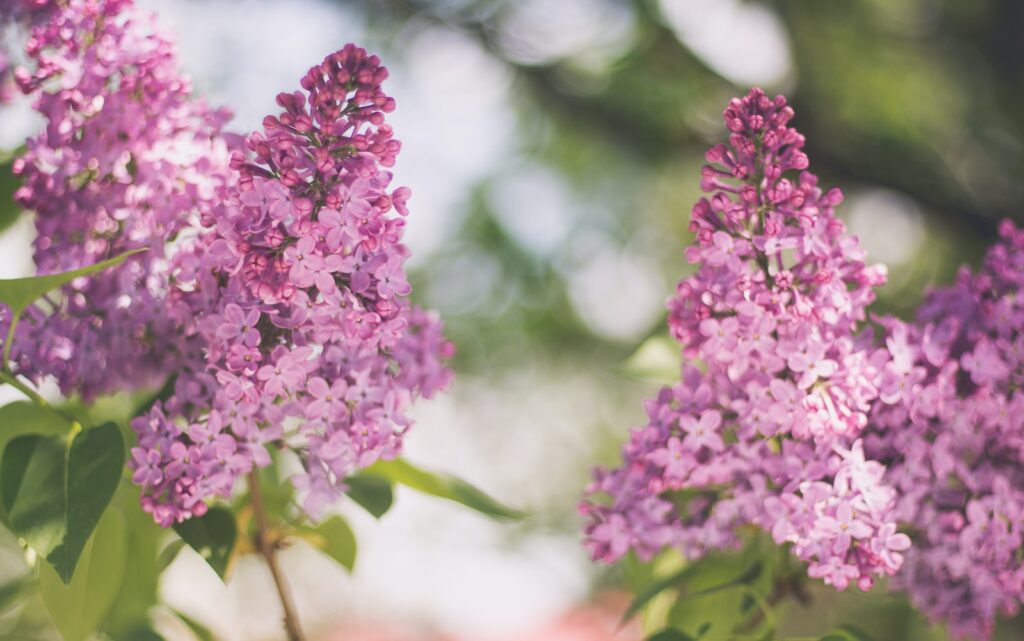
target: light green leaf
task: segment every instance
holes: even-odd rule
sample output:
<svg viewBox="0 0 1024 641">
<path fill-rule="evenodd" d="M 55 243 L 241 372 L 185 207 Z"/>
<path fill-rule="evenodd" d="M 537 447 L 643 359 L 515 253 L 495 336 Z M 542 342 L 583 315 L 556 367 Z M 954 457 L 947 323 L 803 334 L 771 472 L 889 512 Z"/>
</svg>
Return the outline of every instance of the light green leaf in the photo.
<svg viewBox="0 0 1024 641">
<path fill-rule="evenodd" d="M 157 591 L 159 575 L 163 568 L 158 565 L 159 543 L 167 535 L 166 531 L 155 523 L 151 515 L 143 511 L 139 503 L 140 489 L 127 478 L 123 478 L 113 501 L 113 506 L 124 516 L 127 529 L 128 562 L 117 598 L 100 628 L 113 640 L 131 640 L 153 638 L 149 626 L 148 614 L 151 607 L 158 599 Z"/>
<path fill-rule="evenodd" d="M 627 622 L 643 609 L 651 600 L 666 590 L 681 585 L 703 568 L 700 560 L 689 564 L 672 574 L 656 581 L 639 593 L 630 604 L 622 618 L 623 623 Z"/>
<path fill-rule="evenodd" d="M 303 528 L 302 537 L 351 572 L 353 570 L 357 553 L 357 542 L 355 536 L 347 522 L 341 516 L 332 516 L 316 526 Z"/>
<path fill-rule="evenodd" d="M 19 316 L 26 307 L 45 294 L 66 284 L 78 278 L 95 273 L 120 264 L 129 257 L 147 250 L 143 249 L 136 249 L 96 264 L 75 270 L 56 274 L 14 279 L 0 279 L 0 301 L 10 307 L 14 316 Z"/>
<path fill-rule="evenodd" d="M 417 467 L 402 458 L 387 461 L 380 461 L 362 471 L 364 475 L 377 476 L 399 484 L 405 485 L 420 492 L 456 502 L 496 519 L 520 519 L 525 516 L 523 512 L 505 506 L 465 481 L 449 475 L 432 473 Z"/>
<path fill-rule="evenodd" d="M 8 581 L 0 587 L 0 615 L 20 602 L 27 592 L 32 583 L 28 576 L 21 576 Z"/>
<path fill-rule="evenodd" d="M 85 544 L 114 495 L 124 466 L 125 446 L 119 428 L 111 422 L 100 427 L 79 432 L 67 447 L 64 437 L 25 435 L 12 440 L 4 450 L 0 470 L 0 497 L 7 511 L 12 531 L 22 538 L 53 567 L 65 582 L 70 581 Z"/>
<path fill-rule="evenodd" d="M 394 499 L 392 483 L 386 479 L 375 476 L 359 474 L 345 479 L 348 487 L 347 495 L 355 502 L 376 518 L 381 518 L 391 507 Z"/>
<path fill-rule="evenodd" d="M 206 561 L 223 580 L 228 573 L 238 534 L 235 516 L 232 512 L 222 507 L 211 507 L 202 517 L 195 517 L 174 525 L 175 532 Z"/>
<path fill-rule="evenodd" d="M 76 571 L 68 584 L 50 566 L 42 565 L 39 578 L 42 599 L 64 641 L 82 641 L 96 632 L 115 600 L 121 587 L 128 551 L 125 520 L 118 510 L 112 509 L 104 514 L 94 534 L 86 544 Z"/>
</svg>

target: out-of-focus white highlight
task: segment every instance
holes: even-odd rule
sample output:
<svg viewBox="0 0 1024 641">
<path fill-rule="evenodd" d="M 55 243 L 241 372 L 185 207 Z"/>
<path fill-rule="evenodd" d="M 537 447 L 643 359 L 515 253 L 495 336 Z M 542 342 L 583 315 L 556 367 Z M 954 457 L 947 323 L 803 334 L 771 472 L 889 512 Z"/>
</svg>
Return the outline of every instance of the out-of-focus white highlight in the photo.
<svg viewBox="0 0 1024 641">
<path fill-rule="evenodd" d="M 907 263 L 915 257 L 924 238 L 924 218 L 916 202 L 901 193 L 881 189 L 867 191 L 854 195 L 847 205 L 850 231 L 860 237 L 861 242 L 868 254 L 869 262 L 880 262 L 891 266 Z"/>
<path fill-rule="evenodd" d="M 659 6 L 663 17 L 682 42 L 714 70 L 739 85 L 777 85 L 786 79 L 792 68 L 792 57 L 787 33 L 784 24 L 772 10 L 760 4 L 743 0 L 659 0 Z"/>
<path fill-rule="evenodd" d="M 568 268 L 568 289 L 573 307 L 582 320 L 594 331 L 609 338 L 624 340 L 637 340 L 653 325 L 664 312 L 663 302 L 666 292 L 660 271 L 655 264 L 639 255 L 600 242 L 588 250 L 581 251 L 582 260 Z"/>
<path fill-rule="evenodd" d="M 628 4 L 609 0 L 522 0 L 507 4 L 510 11 L 501 24 L 499 39 L 503 52 L 515 61 L 526 64 L 545 64 L 581 54 L 599 54 L 605 60 L 613 59 L 627 49 L 633 32 L 633 16 Z"/>
<path fill-rule="evenodd" d="M 464 200 L 474 184 L 490 174 L 511 155 L 515 118 L 509 106 L 509 74 L 503 65 L 481 49 L 479 45 L 466 36 L 447 29 L 423 27 L 398 51 L 402 60 L 385 60 L 392 74 L 385 89 L 397 100 L 398 108 L 389 117 L 403 146 L 395 167 L 396 184 L 411 186 L 410 214 L 405 241 L 413 251 L 412 266 L 429 253 L 441 249 L 455 230 L 459 212 L 465 209 Z"/>
<path fill-rule="evenodd" d="M 501 225 L 522 247 L 540 254 L 549 254 L 562 244 L 572 229 L 576 218 L 574 197 L 564 179 L 557 173 L 537 165 L 529 165 L 502 174 L 489 190 L 490 203 Z"/>
</svg>

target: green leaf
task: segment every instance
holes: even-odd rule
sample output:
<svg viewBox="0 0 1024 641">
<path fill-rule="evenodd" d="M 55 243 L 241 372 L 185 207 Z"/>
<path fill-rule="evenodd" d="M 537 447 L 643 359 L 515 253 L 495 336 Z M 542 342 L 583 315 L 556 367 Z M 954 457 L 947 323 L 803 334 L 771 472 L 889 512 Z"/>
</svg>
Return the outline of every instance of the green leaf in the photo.
<svg viewBox="0 0 1024 641">
<path fill-rule="evenodd" d="M 13 201 L 13 196 L 20 183 L 19 178 L 13 174 L 12 167 L 12 163 L 8 160 L 0 163 L 0 231 L 4 231 L 14 223 L 22 213 L 21 208 Z"/>
<path fill-rule="evenodd" d="M 379 477 L 359 474 L 345 479 L 348 487 L 347 495 L 355 502 L 376 518 L 381 518 L 391 507 L 394 501 L 392 482 Z"/>
<path fill-rule="evenodd" d="M 303 528 L 303 538 L 322 551 L 349 571 L 353 571 L 357 552 L 357 542 L 355 536 L 347 522 L 341 516 L 333 516 L 314 527 Z"/>
<path fill-rule="evenodd" d="M 195 517 L 174 525 L 174 529 L 181 538 L 201 556 L 223 580 L 230 569 L 230 563 L 237 539 L 237 526 L 234 513 L 222 507 L 211 507 L 202 517 Z"/>
<path fill-rule="evenodd" d="M 858 627 L 850 624 L 842 624 L 840 629 L 857 641 L 875 641 L 874 637 Z"/>
<path fill-rule="evenodd" d="M 694 638 L 682 631 L 672 628 L 667 628 L 656 633 L 648 638 L 647 641 L 694 641 Z"/>
<path fill-rule="evenodd" d="M 160 541 L 167 535 L 166 531 L 155 523 L 151 515 L 143 511 L 139 503 L 140 489 L 127 478 L 123 478 L 112 504 L 125 518 L 127 533 L 128 560 L 119 594 L 101 628 L 106 635 L 115 640 L 125 639 L 130 640 L 152 638 L 148 616 L 150 609 L 158 599 L 157 591 L 159 575 L 162 570 L 158 563 Z"/>
<path fill-rule="evenodd" d="M 128 551 L 125 519 L 117 509 L 111 509 L 104 514 L 94 534 L 86 544 L 76 571 L 69 584 L 49 566 L 43 565 L 40 569 L 39 582 L 42 599 L 64 641 L 82 641 L 95 633 L 115 601 L 122 584 Z"/>
<path fill-rule="evenodd" d="M 142 249 L 136 249 L 93 265 L 71 271 L 49 275 L 12 279 L 0 279 L 0 302 L 8 305 L 11 309 L 13 316 L 19 316 L 26 307 L 45 294 L 66 284 L 78 278 L 95 273 L 120 264 L 129 257 L 146 250 Z"/>
<path fill-rule="evenodd" d="M 194 619 L 178 610 L 173 610 L 174 614 L 184 623 L 185 623 L 196 637 L 201 641 L 216 641 L 216 638 L 208 628 Z"/>
<path fill-rule="evenodd" d="M 4 450 L 0 470 L 0 497 L 7 511 L 11 528 L 54 568 L 65 583 L 71 580 L 77 562 L 88 539 L 114 495 L 124 466 L 125 448 L 121 432 L 116 425 L 109 423 L 99 427 L 79 432 L 67 447 L 64 438 L 35 435 L 21 436 L 11 441 Z"/>
<path fill-rule="evenodd" d="M 158 568 L 161 573 L 166 570 L 177 557 L 178 554 L 186 544 L 182 539 L 175 539 L 166 545 L 160 552 L 158 559 Z"/>
<path fill-rule="evenodd" d="M 630 604 L 622 618 L 623 623 L 627 622 L 643 609 L 650 601 L 665 590 L 681 584 L 699 572 L 702 568 L 701 560 L 689 564 L 674 573 L 655 582 L 638 594 Z"/>
<path fill-rule="evenodd" d="M 848 624 L 844 624 L 839 626 L 836 630 L 821 638 L 820 641 L 874 641 L 873 637 L 863 630 L 855 626 Z"/>
<path fill-rule="evenodd" d="M 167 641 L 162 636 L 147 625 L 135 628 L 117 637 L 111 637 L 117 639 L 123 639 L 126 641 Z"/>
<path fill-rule="evenodd" d="M 27 592 L 32 583 L 31 579 L 27 576 L 23 576 L 12 579 L 0 587 L 0 615 L 17 604 Z"/>
<path fill-rule="evenodd" d="M 9 441 L 19 436 L 30 434 L 57 435 L 66 433 L 70 428 L 70 423 L 61 415 L 49 408 L 45 408 L 28 401 L 16 401 L 0 408 L 0 455 L 4 451 Z M 0 500 L 0 522 L 9 525 L 7 513 L 2 500 Z"/>
<path fill-rule="evenodd" d="M 524 517 L 524 513 L 503 505 L 465 481 L 449 475 L 432 473 L 417 467 L 403 459 L 398 458 L 390 461 L 381 460 L 363 471 L 364 475 L 377 476 L 399 484 L 405 485 L 420 492 L 456 502 L 495 519 L 520 519 Z"/>
</svg>

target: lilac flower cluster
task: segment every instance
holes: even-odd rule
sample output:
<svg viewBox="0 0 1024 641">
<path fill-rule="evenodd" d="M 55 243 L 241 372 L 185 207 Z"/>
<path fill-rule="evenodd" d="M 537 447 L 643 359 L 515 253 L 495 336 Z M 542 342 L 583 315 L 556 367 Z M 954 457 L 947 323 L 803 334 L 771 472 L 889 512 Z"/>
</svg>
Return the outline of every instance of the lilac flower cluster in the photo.
<svg viewBox="0 0 1024 641">
<path fill-rule="evenodd" d="M 997 614 L 1015 615 L 1024 597 L 1024 404 L 1024 232 L 1006 221 L 1001 227 L 1001 241 L 990 250 L 979 273 L 963 270 L 954 286 L 932 291 L 921 306 L 918 322 L 910 325 L 886 318 L 891 359 L 884 377 L 893 382 L 891 394 L 883 396 L 872 414 L 872 433 L 865 437 L 866 451 L 889 467 L 888 477 L 900 494 L 896 516 L 914 527 L 914 547 L 896 584 L 907 589 L 916 606 L 934 620 L 948 621 L 951 632 L 958 637 L 987 638 L 991 635 Z"/>
<path fill-rule="evenodd" d="M 867 424 L 873 401 L 895 384 L 884 376 L 891 355 L 873 347 L 870 334 L 860 331 L 876 287 L 885 281 L 884 268 L 865 265 L 865 254 L 832 210 L 842 200 L 839 190 L 822 191 L 808 167 L 801 134 L 787 125 L 794 113 L 781 96 L 772 100 L 757 88 L 744 98 L 733 100 L 723 115 L 731 138 L 707 151 L 702 186 L 707 193 L 692 209 L 691 229 L 696 239 L 685 255 L 698 271 L 680 282 L 670 304 L 669 326 L 685 357 L 681 381 L 646 403 L 648 424 L 631 431 L 621 468 L 598 471 L 580 510 L 587 517 L 586 545 L 595 559 L 610 563 L 632 550 L 645 560 L 669 545 L 689 556 L 741 543 L 736 530 L 745 523 L 760 526 L 809 564 L 809 574 L 841 590 L 852 582 L 867 590 L 877 577 L 896 573 L 911 540 L 896 530 L 894 490 L 885 483 L 883 465 L 866 459 L 859 436 Z"/>
<path fill-rule="evenodd" d="M 210 218 L 230 180 L 230 151 L 220 130 L 228 114 L 211 110 L 192 96 L 189 80 L 178 72 L 172 43 L 125 0 L 77 0 L 67 3 L 21 2 L 27 21 L 33 24 L 26 49 L 35 69 L 15 73 L 22 91 L 36 95 L 34 107 L 46 120 L 45 130 L 27 141 L 25 153 L 14 162 L 14 170 L 24 181 L 14 198 L 36 216 L 35 262 L 39 274 L 60 272 L 90 265 L 132 249 L 146 248 L 117 269 L 74 281 L 44 306 L 30 308 L 18 326 L 12 352 L 14 372 L 36 380 L 54 375 L 65 393 L 79 392 L 87 398 L 103 392 L 156 384 L 188 357 L 189 347 L 181 343 L 176 321 L 167 314 L 167 244 L 201 217 Z"/>
<path fill-rule="evenodd" d="M 174 396 L 132 424 L 140 439 L 132 454 L 136 481 L 144 487 L 143 505 L 163 526 L 205 512 L 207 498 L 228 495 L 238 477 L 269 462 L 268 444 L 297 451 L 305 471 L 293 480 L 304 496 L 304 508 L 314 515 L 344 490 L 344 478 L 379 459 L 395 457 L 410 423 L 404 412 L 412 400 L 446 387 L 452 373 L 442 365 L 454 349 L 443 337 L 438 317 L 411 306 L 405 297 L 411 292 L 402 266 L 409 251 L 401 243 L 409 189 L 391 189 L 391 167 L 400 148 L 383 116 L 396 105 L 380 88 L 388 71 L 362 49 L 349 44 L 311 69 L 301 80 L 303 91 L 278 95 L 283 114 L 266 117 L 263 130 L 248 137 L 247 153 L 235 152 L 231 166 L 241 174 L 220 215 L 202 220 L 207 233 L 175 258 L 172 316 L 205 345 L 205 362 L 181 373 Z"/>
</svg>

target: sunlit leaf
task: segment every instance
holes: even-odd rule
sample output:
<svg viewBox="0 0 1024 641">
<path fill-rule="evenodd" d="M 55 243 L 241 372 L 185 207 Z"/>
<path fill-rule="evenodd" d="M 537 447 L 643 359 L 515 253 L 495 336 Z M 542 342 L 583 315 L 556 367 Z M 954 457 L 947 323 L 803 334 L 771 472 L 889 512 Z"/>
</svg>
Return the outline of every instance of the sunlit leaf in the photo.
<svg viewBox="0 0 1024 641">
<path fill-rule="evenodd" d="M 3 453 L 0 471 L 0 497 L 7 512 L 11 528 L 54 568 L 64 582 L 70 581 L 80 554 L 115 492 L 124 465 L 125 447 L 119 428 L 111 422 L 100 427 L 79 432 L 67 447 L 64 437 L 33 435 L 21 436 L 9 442 Z"/>
<path fill-rule="evenodd" d="M 357 551 L 357 542 L 355 536 L 347 522 L 341 516 L 333 516 L 313 527 L 303 528 L 303 538 L 322 551 L 328 556 L 350 571 L 354 568 Z"/>
<path fill-rule="evenodd" d="M 206 561 L 222 579 L 227 575 L 238 535 L 236 520 L 232 512 L 223 507 L 211 507 L 202 517 L 195 517 L 174 525 L 175 532 Z"/>
<path fill-rule="evenodd" d="M 496 519 L 519 519 L 524 517 L 524 513 L 503 505 L 480 490 L 461 479 L 448 475 L 429 472 L 415 466 L 404 459 L 400 458 L 388 461 L 379 461 L 362 472 L 366 475 L 381 477 L 394 483 L 401 484 L 423 493 L 453 501 Z"/>
<path fill-rule="evenodd" d="M 146 249 L 136 249 L 99 263 L 75 270 L 49 275 L 11 279 L 0 279 L 0 301 L 10 307 L 13 315 L 18 316 L 29 305 L 42 296 L 51 291 L 71 282 L 77 278 L 90 275 L 120 264 L 129 257 Z"/>
<path fill-rule="evenodd" d="M 111 608 L 110 613 L 101 625 L 102 631 L 112 639 L 140 640 L 154 638 L 149 626 L 149 610 L 157 600 L 158 578 L 163 569 L 158 563 L 160 541 L 167 535 L 166 531 L 155 523 L 151 515 L 143 511 L 139 501 L 140 489 L 127 478 L 123 478 L 113 501 L 113 505 L 124 516 L 127 528 L 127 542 L 129 558 L 117 599 Z"/>
<path fill-rule="evenodd" d="M 39 582 L 42 599 L 54 623 L 65 641 L 81 641 L 91 636 L 102 622 L 116 599 L 122 584 L 128 552 L 126 527 L 124 518 L 118 510 L 112 509 L 105 512 L 94 534 L 86 544 L 73 577 L 67 585 L 52 568 L 44 564 L 40 569 Z"/>
</svg>

